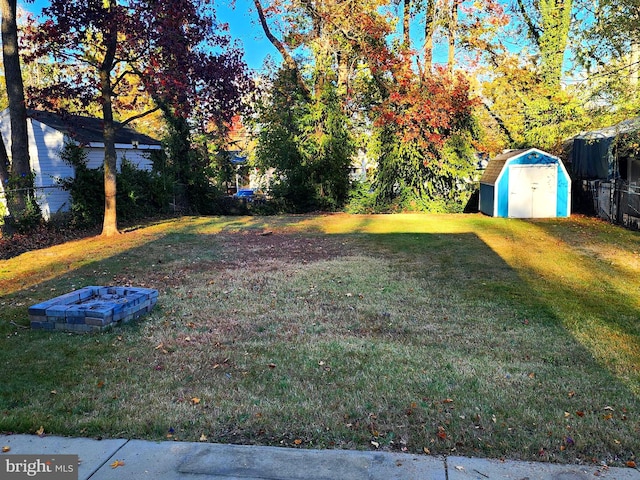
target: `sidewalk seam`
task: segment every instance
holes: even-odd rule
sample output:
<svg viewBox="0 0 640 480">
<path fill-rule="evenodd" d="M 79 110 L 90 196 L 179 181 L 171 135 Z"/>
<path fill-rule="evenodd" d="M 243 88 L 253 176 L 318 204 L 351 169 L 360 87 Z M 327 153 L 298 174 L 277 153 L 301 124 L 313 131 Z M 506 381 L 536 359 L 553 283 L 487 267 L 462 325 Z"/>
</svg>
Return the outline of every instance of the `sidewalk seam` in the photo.
<svg viewBox="0 0 640 480">
<path fill-rule="evenodd" d="M 449 474 L 448 465 L 448 457 L 446 454 L 444 457 L 444 466 L 445 476 L 445 480 L 449 480 L 449 477 L 448 472 Z"/>
<path fill-rule="evenodd" d="M 119 446 L 109 457 L 107 457 L 105 461 L 100 464 L 87 476 L 87 480 L 90 480 L 102 467 L 108 463 L 110 459 L 114 457 L 120 450 L 130 442 L 130 439 L 126 439 L 126 441 Z"/>
</svg>

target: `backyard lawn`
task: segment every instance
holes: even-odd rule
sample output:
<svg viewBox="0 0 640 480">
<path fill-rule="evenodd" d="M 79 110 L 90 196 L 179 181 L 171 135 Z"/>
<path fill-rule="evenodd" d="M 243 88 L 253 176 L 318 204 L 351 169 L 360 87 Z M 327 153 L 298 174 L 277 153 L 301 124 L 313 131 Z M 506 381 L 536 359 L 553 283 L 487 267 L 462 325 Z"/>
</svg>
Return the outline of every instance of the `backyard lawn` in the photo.
<svg viewBox="0 0 640 480">
<path fill-rule="evenodd" d="M 624 465 L 640 457 L 640 234 L 585 217 L 531 221 L 489 218 L 479 215 L 395 215 L 361 216 L 339 214 L 314 216 L 181 218 L 135 229 L 113 238 L 90 237 L 0 261 L 0 432 L 34 433 L 43 428 L 44 434 L 275 445 L 302 448 L 378 449 L 437 455 L 450 454 L 572 463 Z M 80 335 L 29 330 L 27 307 L 86 285 L 131 285 L 159 289 L 159 302 L 147 317 L 101 334 Z"/>
</svg>

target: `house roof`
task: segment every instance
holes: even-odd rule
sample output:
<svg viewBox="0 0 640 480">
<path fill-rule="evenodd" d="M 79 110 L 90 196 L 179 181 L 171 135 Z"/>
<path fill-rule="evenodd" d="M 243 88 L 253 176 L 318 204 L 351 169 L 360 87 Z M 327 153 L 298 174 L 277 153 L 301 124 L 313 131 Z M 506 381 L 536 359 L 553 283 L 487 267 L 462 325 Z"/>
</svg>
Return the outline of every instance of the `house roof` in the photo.
<svg viewBox="0 0 640 480">
<path fill-rule="evenodd" d="M 63 115 L 49 112 L 34 110 L 27 110 L 27 116 L 63 133 L 74 140 L 81 144 L 104 143 L 103 132 L 103 120 L 96 118 L 77 115 Z M 116 130 L 115 135 L 115 144 L 132 144 L 136 141 L 139 145 L 148 146 L 160 146 L 161 142 L 151 137 L 138 132 L 128 125 L 123 125 L 118 122 L 114 122 Z"/>
</svg>

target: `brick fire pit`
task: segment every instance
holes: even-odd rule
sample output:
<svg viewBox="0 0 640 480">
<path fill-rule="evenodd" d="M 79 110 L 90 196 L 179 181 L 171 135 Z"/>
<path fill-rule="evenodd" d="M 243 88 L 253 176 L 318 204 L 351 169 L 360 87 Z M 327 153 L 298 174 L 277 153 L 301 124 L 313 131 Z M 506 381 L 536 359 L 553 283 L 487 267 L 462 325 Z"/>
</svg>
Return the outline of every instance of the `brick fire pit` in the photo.
<svg viewBox="0 0 640 480">
<path fill-rule="evenodd" d="M 150 311 L 156 303 L 158 296 L 158 291 L 153 289 L 130 287 L 115 287 L 89 286 L 51 299 L 30 307 L 28 311 L 32 329 L 54 330 L 76 332 L 89 332 L 102 331 L 122 322 L 126 323 L 143 315 Z"/>
</svg>

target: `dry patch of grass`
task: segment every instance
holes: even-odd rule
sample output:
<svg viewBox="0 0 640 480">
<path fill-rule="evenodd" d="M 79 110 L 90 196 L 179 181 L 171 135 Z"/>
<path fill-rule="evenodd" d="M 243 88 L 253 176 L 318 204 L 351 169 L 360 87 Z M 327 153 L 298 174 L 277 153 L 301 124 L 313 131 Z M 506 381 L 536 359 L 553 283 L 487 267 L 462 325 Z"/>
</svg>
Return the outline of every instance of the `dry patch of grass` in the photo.
<svg viewBox="0 0 640 480">
<path fill-rule="evenodd" d="M 0 303 L 9 315 L 1 325 L 0 356 L 5 367 L 0 374 L 0 431 L 33 432 L 42 425 L 48 433 L 198 441 L 203 434 L 210 441 L 332 448 L 374 448 L 437 454 L 464 454 L 552 461 L 625 463 L 640 451 L 640 349 L 637 235 L 588 219 L 531 222 L 491 219 L 479 216 L 335 216 L 243 218 L 189 218 L 131 232 L 107 243 L 98 238 L 0 263 L 4 288 Z M 32 332 L 9 323 L 26 325 L 26 306 L 75 285 L 103 283 L 146 285 L 162 291 L 157 308 L 142 321 L 99 335 L 85 336 Z M 43 260 L 54 273 L 38 270 Z"/>
</svg>

